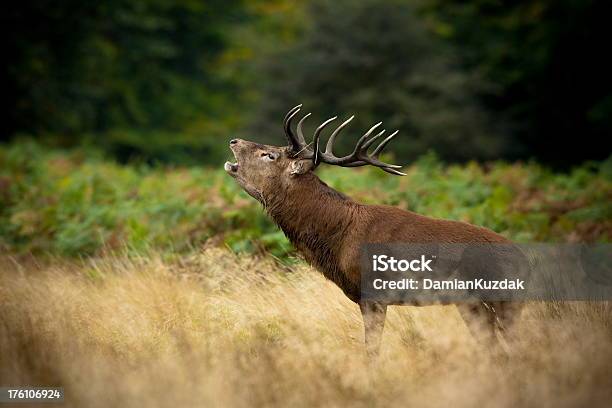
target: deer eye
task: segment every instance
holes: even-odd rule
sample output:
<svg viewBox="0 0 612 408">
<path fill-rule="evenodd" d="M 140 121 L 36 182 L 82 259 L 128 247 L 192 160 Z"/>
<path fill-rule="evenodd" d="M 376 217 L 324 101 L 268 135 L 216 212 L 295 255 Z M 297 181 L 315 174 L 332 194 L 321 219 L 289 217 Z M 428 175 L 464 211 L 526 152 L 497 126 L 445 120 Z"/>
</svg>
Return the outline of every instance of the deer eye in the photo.
<svg viewBox="0 0 612 408">
<path fill-rule="evenodd" d="M 265 153 L 261 153 L 260 157 L 267 161 L 273 161 L 278 157 L 273 153 L 267 153 L 263 152 Z"/>
</svg>

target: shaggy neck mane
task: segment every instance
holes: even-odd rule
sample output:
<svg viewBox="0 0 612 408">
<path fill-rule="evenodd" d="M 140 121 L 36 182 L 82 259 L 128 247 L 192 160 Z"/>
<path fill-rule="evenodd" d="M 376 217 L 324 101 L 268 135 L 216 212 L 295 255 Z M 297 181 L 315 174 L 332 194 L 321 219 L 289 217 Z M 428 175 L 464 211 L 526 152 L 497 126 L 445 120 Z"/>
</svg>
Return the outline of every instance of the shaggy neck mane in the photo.
<svg viewBox="0 0 612 408">
<path fill-rule="evenodd" d="M 328 186 L 313 173 L 307 173 L 301 176 L 300 182 L 273 192 L 267 199 L 266 210 L 296 248 L 302 252 L 308 261 L 320 269 L 330 279 L 339 284 L 344 283 L 344 275 L 340 274 L 337 255 L 344 236 L 354 222 L 355 215 L 360 205 Z"/>
</svg>

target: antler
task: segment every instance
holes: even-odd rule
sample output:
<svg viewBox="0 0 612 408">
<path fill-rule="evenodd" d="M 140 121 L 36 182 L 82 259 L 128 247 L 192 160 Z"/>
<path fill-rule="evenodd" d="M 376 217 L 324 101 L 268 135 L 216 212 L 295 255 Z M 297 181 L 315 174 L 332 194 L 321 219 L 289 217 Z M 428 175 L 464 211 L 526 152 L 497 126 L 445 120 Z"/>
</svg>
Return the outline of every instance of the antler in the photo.
<svg viewBox="0 0 612 408">
<path fill-rule="evenodd" d="M 371 154 L 367 154 L 369 149 L 385 132 L 385 129 L 372 136 L 373 132 L 383 123 L 380 122 L 371 127 L 358 141 L 352 153 L 346 156 L 340 157 L 336 157 L 333 153 L 333 146 L 337 136 L 354 118 L 354 115 L 337 127 L 331 135 L 326 145 L 325 151 L 321 152 L 319 148 L 319 141 L 322 130 L 329 124 L 334 121 L 338 117 L 333 117 L 325 121 L 315 130 L 313 142 L 314 148 L 310 148 L 306 142 L 303 133 L 302 126 L 304 121 L 310 114 L 305 115 L 299 122 L 297 126 L 297 136 L 292 133 L 290 126 L 291 120 L 299 111 L 302 105 L 298 105 L 289 111 L 285 118 L 284 125 L 286 134 L 289 141 L 289 146 L 293 151 L 295 156 L 299 155 L 306 159 L 313 159 L 315 166 L 318 166 L 321 162 L 344 167 L 356 167 L 370 165 L 380 168 L 389 173 L 402 176 L 406 174 L 396 170 L 403 166 L 386 163 L 379 160 L 380 154 L 386 145 L 397 135 L 399 131 L 395 131 L 383 140 L 374 150 Z"/>
<path fill-rule="evenodd" d="M 310 150 L 308 149 L 308 145 L 305 140 L 302 129 L 302 125 L 304 121 L 311 114 L 309 113 L 302 118 L 298 124 L 297 131 L 297 135 L 294 134 L 291 129 L 291 121 L 301 109 L 302 105 L 301 103 L 290 110 L 286 115 L 283 122 L 284 129 L 289 145 L 290 150 L 296 155 L 299 154 L 303 157 L 310 158 L 315 154 Z"/>
</svg>

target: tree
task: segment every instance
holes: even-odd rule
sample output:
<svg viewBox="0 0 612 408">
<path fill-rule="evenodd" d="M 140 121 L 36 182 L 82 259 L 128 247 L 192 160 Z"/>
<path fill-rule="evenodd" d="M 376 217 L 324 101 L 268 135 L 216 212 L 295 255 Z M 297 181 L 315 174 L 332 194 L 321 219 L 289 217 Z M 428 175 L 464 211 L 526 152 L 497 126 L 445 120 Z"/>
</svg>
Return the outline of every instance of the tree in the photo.
<svg viewBox="0 0 612 408">
<path fill-rule="evenodd" d="M 400 162 L 412 158 L 430 149 L 437 151 L 443 158 L 455 160 L 496 157 L 507 147 L 505 139 L 494 134 L 490 120 L 475 98 L 476 91 L 485 85 L 477 76 L 460 69 L 457 55 L 429 32 L 412 5 L 404 2 L 366 0 L 361 2 L 320 0 L 310 4 L 307 22 L 296 44 L 266 57 L 262 66 L 261 95 L 258 114 L 253 118 L 248 134 L 259 135 L 263 141 L 278 143 L 283 134 L 279 130 L 279 123 L 285 111 L 299 103 L 303 103 L 306 110 L 314 110 L 309 129 L 334 114 L 346 119 L 353 111 L 358 116 L 340 142 L 346 152 L 356 141 L 358 134 L 382 119 L 387 130 L 400 129 L 400 137 L 393 143 Z"/>
<path fill-rule="evenodd" d="M 231 90 L 215 76 L 215 60 L 226 47 L 226 32 L 228 27 L 245 18 L 241 0 L 179 0 L 170 2 L 155 0 L 110 0 L 98 2 L 33 0 L 25 0 L 12 4 L 4 17 L 8 45 L 6 58 L 11 63 L 4 65 L 3 79 L 6 83 L 5 104 L 8 108 L 8 121 L 4 122 L 3 139 L 21 131 L 36 135 L 57 134 L 67 143 L 77 143 L 86 133 L 93 133 L 106 142 L 120 138 L 125 142 L 144 147 L 152 144 L 151 132 L 168 132 L 163 138 L 183 131 L 201 116 L 216 111 L 217 94 L 229 94 Z"/>
<path fill-rule="evenodd" d="M 612 32 L 608 21 L 607 2 L 594 0 L 546 0 L 513 2 L 480 0 L 468 2 L 453 0 L 428 0 L 427 15 L 433 20 L 439 34 L 453 44 L 465 56 L 462 60 L 464 69 L 481 72 L 484 78 L 496 86 L 478 91 L 479 98 L 492 114 L 503 123 L 508 134 L 525 148 L 521 153 L 522 158 L 532 156 L 554 165 L 565 166 L 589 159 L 605 159 L 610 153 L 610 139 L 612 134 L 612 64 L 607 52 Z"/>
</svg>

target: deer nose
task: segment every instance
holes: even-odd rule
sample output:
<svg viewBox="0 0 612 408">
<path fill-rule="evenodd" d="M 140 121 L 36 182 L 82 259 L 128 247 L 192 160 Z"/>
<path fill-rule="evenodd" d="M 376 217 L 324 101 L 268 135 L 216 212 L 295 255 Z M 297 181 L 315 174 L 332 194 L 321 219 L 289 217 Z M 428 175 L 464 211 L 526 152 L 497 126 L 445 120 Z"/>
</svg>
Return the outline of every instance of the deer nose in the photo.
<svg viewBox="0 0 612 408">
<path fill-rule="evenodd" d="M 233 139 L 229 141 L 230 145 L 234 145 L 238 143 L 239 140 L 237 139 Z"/>
</svg>

